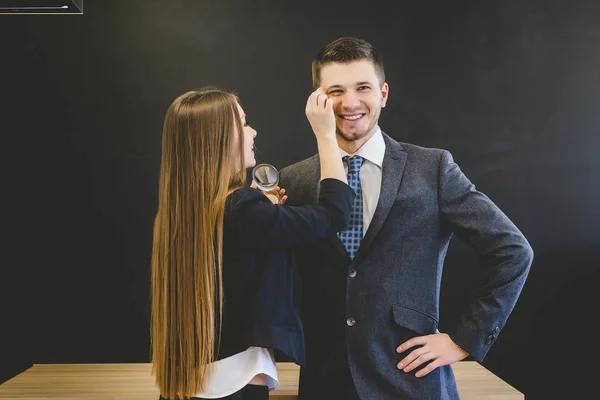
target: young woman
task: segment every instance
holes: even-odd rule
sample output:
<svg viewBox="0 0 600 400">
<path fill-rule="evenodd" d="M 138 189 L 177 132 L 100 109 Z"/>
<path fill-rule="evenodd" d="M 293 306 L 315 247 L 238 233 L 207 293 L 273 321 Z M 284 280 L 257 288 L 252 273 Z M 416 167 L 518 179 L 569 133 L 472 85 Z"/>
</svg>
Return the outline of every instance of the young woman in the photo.
<svg viewBox="0 0 600 400">
<path fill-rule="evenodd" d="M 187 398 L 268 399 L 268 392 L 278 386 L 273 350 L 280 351 L 300 365 L 304 362 L 303 331 L 293 299 L 293 257 L 289 256 L 292 248 L 327 238 L 344 229 L 348 222 L 354 193 L 348 185 L 335 136 L 335 121 L 331 102 L 320 89 L 311 94 L 306 104 L 306 114 L 316 137 L 320 156 L 321 178 L 318 203 L 310 206 L 292 207 L 273 203 L 268 197 L 245 183 L 246 169 L 255 166 L 253 145 L 257 132 L 250 127 L 235 95 L 215 89 L 187 92 L 176 99 L 167 111 L 163 129 L 158 209 L 154 225 L 152 264 L 152 306 L 151 333 L 153 373 L 162 398 L 179 399 Z"/>
</svg>

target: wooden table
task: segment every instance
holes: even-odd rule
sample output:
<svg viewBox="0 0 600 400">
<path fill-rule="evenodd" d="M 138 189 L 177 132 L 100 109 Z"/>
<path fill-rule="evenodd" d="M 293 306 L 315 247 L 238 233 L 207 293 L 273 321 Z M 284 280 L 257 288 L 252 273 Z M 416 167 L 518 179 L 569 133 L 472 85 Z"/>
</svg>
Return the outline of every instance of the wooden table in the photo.
<svg viewBox="0 0 600 400">
<path fill-rule="evenodd" d="M 129 364 L 37 364 L 11 379 L 0 386 L 0 399 L 39 400 L 59 399 L 64 400 L 106 400 L 110 399 L 127 400 L 158 400 L 159 393 L 155 386 L 150 363 Z M 491 399 L 498 400 L 524 400 L 524 395 L 476 362 L 464 361 L 453 364 L 453 367 L 461 400 Z M 299 367 L 291 363 L 278 363 L 280 387 L 269 396 L 277 400 L 292 400 L 297 398 L 297 388 Z"/>
</svg>

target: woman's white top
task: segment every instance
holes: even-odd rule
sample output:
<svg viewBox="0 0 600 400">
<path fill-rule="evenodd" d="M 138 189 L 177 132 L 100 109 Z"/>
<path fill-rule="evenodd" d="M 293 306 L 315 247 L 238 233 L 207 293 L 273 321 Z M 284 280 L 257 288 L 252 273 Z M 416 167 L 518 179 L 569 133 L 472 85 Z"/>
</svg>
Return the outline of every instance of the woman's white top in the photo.
<svg viewBox="0 0 600 400">
<path fill-rule="evenodd" d="M 209 365 L 212 369 L 208 380 L 204 390 L 194 395 L 194 397 L 209 398 L 218 398 L 228 396 L 240 390 L 245 386 L 258 374 L 265 374 L 267 377 L 267 383 L 270 391 L 279 387 L 278 375 L 275 361 L 273 356 L 269 349 L 260 347 L 250 347 L 242 352 L 214 362 Z"/>
</svg>

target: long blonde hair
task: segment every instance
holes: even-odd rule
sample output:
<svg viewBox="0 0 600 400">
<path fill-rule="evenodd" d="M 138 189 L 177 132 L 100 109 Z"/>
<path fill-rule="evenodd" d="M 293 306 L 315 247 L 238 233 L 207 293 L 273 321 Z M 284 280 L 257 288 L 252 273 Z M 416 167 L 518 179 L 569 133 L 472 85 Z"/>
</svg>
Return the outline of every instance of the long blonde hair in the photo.
<svg viewBox="0 0 600 400">
<path fill-rule="evenodd" d="M 175 99 L 167 111 L 163 127 L 158 209 L 154 223 L 151 275 L 151 348 L 152 372 L 162 396 L 172 399 L 192 396 L 203 388 L 210 372 L 206 365 L 215 360 L 220 334 L 223 301 L 222 275 L 223 220 L 227 195 L 245 184 L 245 170 L 237 171 L 235 165 L 244 165 L 242 126 L 235 95 L 216 89 L 205 89 L 186 93 Z M 234 129 L 238 131 L 240 148 L 234 151 Z"/>
</svg>

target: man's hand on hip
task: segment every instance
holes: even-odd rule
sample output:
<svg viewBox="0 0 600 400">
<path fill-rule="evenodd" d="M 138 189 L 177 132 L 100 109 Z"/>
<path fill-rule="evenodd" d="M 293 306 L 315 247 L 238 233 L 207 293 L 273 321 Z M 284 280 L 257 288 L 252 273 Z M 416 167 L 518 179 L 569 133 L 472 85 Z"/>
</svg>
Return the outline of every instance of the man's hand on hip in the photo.
<svg viewBox="0 0 600 400">
<path fill-rule="evenodd" d="M 410 352 L 410 353 L 398 363 L 397 367 L 405 372 L 410 372 L 424 363 L 431 361 L 428 365 L 415 373 L 416 378 L 423 377 L 438 367 L 448 365 L 466 358 L 469 354 L 457 345 L 447 334 L 437 331 L 437 333 L 423 336 L 415 337 L 401 344 L 396 350 L 399 354 L 400 353 L 415 346 L 422 346 Z"/>
</svg>

